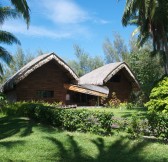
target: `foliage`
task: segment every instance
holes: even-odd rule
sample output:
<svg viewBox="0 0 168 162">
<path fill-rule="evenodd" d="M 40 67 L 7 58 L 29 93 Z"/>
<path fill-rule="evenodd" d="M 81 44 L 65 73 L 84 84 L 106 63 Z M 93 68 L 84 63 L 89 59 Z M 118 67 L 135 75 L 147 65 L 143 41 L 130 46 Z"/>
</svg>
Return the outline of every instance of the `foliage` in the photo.
<svg viewBox="0 0 168 162">
<path fill-rule="evenodd" d="M 132 138 L 138 138 L 143 136 L 141 135 L 150 135 L 149 132 L 149 124 L 147 119 L 146 118 L 142 119 L 141 118 L 138 114 L 133 114 L 131 118 L 127 123 L 126 127 L 126 131 L 130 134 Z"/>
<path fill-rule="evenodd" d="M 136 48 L 136 44 L 135 41 L 137 40 L 131 40 L 131 51 L 128 62 L 127 62 L 129 65 L 131 69 L 135 74 L 140 84 L 142 89 L 142 93 L 140 96 L 141 98 L 145 95 L 142 95 L 145 94 L 147 100 L 154 83 L 159 79 L 160 79 L 163 74 L 164 74 L 163 69 L 161 66 L 161 58 L 160 60 L 159 56 L 151 56 L 151 52 L 152 48 L 151 49 L 150 44 L 152 43 L 148 42 L 139 50 Z"/>
<path fill-rule="evenodd" d="M 136 25 L 138 28 L 134 31 L 133 35 L 134 35 L 139 32 L 138 39 L 138 46 L 142 46 L 149 38 L 152 38 L 153 42 L 153 46 L 154 52 L 160 53 L 165 57 L 164 61 L 165 69 L 165 73 L 168 74 L 168 41 L 167 37 L 168 29 L 168 1 L 166 0 L 147 0 L 141 1 L 137 0 L 131 1 L 127 0 L 126 3 L 124 12 L 122 20 L 122 24 L 125 26 L 130 25 Z"/>
<path fill-rule="evenodd" d="M 101 57 L 98 56 L 92 57 L 77 45 L 74 45 L 75 53 L 75 55 L 77 59 L 77 62 L 76 60 L 72 60 L 68 61 L 69 66 L 75 71 L 78 76 L 81 76 L 95 69 L 104 65 L 104 62 Z"/>
<path fill-rule="evenodd" d="M 3 25 L 5 20 L 9 18 L 16 18 L 20 16 L 24 16 L 23 17 L 26 21 L 27 25 L 29 25 L 30 20 L 29 9 L 28 5 L 26 1 L 27 0 L 22 1 L 14 0 L 10 0 L 11 4 L 11 6 L 6 7 L 1 4 L 0 7 L 0 23 L 1 27 Z M 12 33 L 2 30 L 0 30 L 0 43 L 4 43 L 8 45 L 14 44 L 20 44 L 20 42 Z M 0 53 L 1 53 L 0 57 L 1 61 L 0 66 L 0 78 L 2 78 L 3 70 L 3 68 L 4 64 L 8 64 L 7 65 L 11 62 L 12 58 L 11 54 L 4 48 L 1 45 L 0 47 Z"/>
<path fill-rule="evenodd" d="M 126 134 L 115 134 L 112 136 L 101 136 L 88 133 L 71 132 L 63 131 L 54 128 L 47 125 L 38 124 L 27 118 L 17 118 L 9 117 L 5 116 L 0 118 L 0 126 L 1 130 L 0 137 L 0 160 L 3 162 L 12 161 L 16 162 L 23 161 L 41 162 L 39 161 L 56 162 L 108 162 L 112 161 L 117 162 L 157 162 L 166 162 L 168 158 L 167 149 L 167 145 L 163 143 L 156 142 L 149 140 L 132 140 L 128 139 Z"/>
<path fill-rule="evenodd" d="M 145 136 L 149 136 L 162 139 L 164 140 L 168 140 L 168 114 L 153 113 L 149 113 L 145 116 L 147 117 L 142 117 L 137 114 L 133 114 L 130 120 L 127 121 L 126 129 L 129 134 L 134 138 Z"/>
<path fill-rule="evenodd" d="M 108 38 L 104 41 L 103 46 L 103 51 L 104 49 L 106 63 L 111 63 L 116 62 L 125 61 L 127 62 L 129 55 L 127 48 L 127 46 L 126 46 L 124 41 L 120 35 L 116 33 L 114 35 L 114 39 L 113 44 Z"/>
<path fill-rule="evenodd" d="M 161 80 L 160 80 L 152 90 L 150 96 L 150 101 L 145 104 L 145 105 L 151 113 L 152 112 L 159 112 L 168 113 L 168 77 L 165 77 Z"/>
<path fill-rule="evenodd" d="M 62 108 L 55 108 L 55 105 L 46 103 L 38 102 L 15 102 L 17 103 L 8 104 L 8 106 L 4 108 L 4 112 L 9 115 L 16 116 L 24 116 L 45 123 L 67 130 L 72 131 L 91 132 L 99 134 L 111 134 L 112 132 L 112 127 L 113 119 L 112 121 L 113 113 L 109 112 L 97 112 L 99 111 L 92 112 L 82 109 L 81 110 L 71 109 L 67 110 Z"/>
</svg>

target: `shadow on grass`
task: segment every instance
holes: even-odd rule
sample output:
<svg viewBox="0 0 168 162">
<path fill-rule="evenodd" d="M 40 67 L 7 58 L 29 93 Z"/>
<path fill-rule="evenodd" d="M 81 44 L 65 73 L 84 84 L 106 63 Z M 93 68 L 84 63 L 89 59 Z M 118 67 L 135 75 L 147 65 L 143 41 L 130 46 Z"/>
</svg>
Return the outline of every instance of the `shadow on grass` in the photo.
<svg viewBox="0 0 168 162">
<path fill-rule="evenodd" d="M 123 118 L 128 118 L 132 116 L 134 114 L 138 114 L 138 116 L 142 117 L 146 117 L 147 116 L 147 112 L 146 109 L 143 108 L 139 109 L 141 108 L 137 109 L 132 109 L 135 111 L 133 112 L 121 112 L 122 115 L 120 116 Z"/>
<path fill-rule="evenodd" d="M 56 148 L 59 152 L 54 154 L 53 154 L 52 158 L 50 155 L 50 159 L 46 159 L 49 160 L 55 160 L 55 158 L 56 158 L 58 154 L 59 156 L 59 162 L 93 162 L 93 161 L 92 157 L 88 156 L 89 155 L 85 155 L 81 152 L 82 150 L 82 148 L 78 145 L 76 141 L 75 141 L 73 136 L 69 136 L 68 134 L 67 139 L 68 137 L 67 143 L 68 141 L 68 149 L 67 151 L 67 147 L 65 147 L 63 143 L 55 138 L 51 137 L 46 137 L 46 139 L 47 139 L 54 144 Z"/>
<path fill-rule="evenodd" d="M 22 137 L 30 135 L 33 132 L 32 129 L 36 124 L 27 118 L 17 118 L 7 117 L 3 117 L 1 118 L 0 119 L 0 139 L 4 139 L 5 138 L 10 137 L 18 133 L 20 133 L 21 138 Z"/>
<path fill-rule="evenodd" d="M 1 147 L 5 147 L 9 149 L 16 146 L 17 145 L 23 145 L 25 142 L 21 140 L 17 140 L 15 141 L 0 141 L 0 145 Z"/>
<path fill-rule="evenodd" d="M 67 135 L 67 140 L 66 142 L 62 142 L 52 137 L 46 137 L 46 140 L 47 139 L 55 145 L 56 150 L 58 150 L 55 154 L 51 155 L 49 160 L 54 161 L 59 155 L 59 162 L 155 162 L 159 161 L 154 159 L 155 158 L 149 159 L 147 159 L 145 154 L 142 155 L 141 153 L 145 147 L 149 145 L 151 143 L 150 141 L 136 142 L 135 143 L 132 141 L 119 138 L 106 147 L 106 145 L 103 138 L 98 138 L 94 140 L 89 141 L 94 144 L 98 150 L 98 155 L 94 157 L 87 154 L 83 152 L 83 151 L 82 147 L 78 145 L 78 142 L 73 138 L 75 137 L 71 136 Z M 163 158 L 159 160 L 161 162 L 167 162 L 167 159 Z M 87 148 L 91 150 L 88 152 L 92 152 L 91 148 Z"/>
</svg>

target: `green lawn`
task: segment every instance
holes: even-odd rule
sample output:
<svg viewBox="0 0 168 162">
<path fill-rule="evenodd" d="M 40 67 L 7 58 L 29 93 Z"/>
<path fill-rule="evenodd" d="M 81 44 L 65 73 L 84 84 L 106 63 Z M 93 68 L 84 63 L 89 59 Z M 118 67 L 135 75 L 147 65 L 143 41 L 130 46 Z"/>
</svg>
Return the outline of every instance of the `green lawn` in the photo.
<svg viewBox="0 0 168 162">
<path fill-rule="evenodd" d="M 121 108 L 83 108 L 91 111 L 100 111 L 111 112 L 113 113 L 115 117 L 121 117 L 126 118 L 131 117 L 132 114 L 137 114 L 143 116 L 145 115 L 147 111 L 146 110 L 145 108 L 130 109 L 130 110 L 123 108 L 119 109 Z"/>
<path fill-rule="evenodd" d="M 104 137 L 92 134 L 86 134 L 82 133 L 61 131 L 51 127 L 38 124 L 32 121 L 27 118 L 14 118 L 2 116 L 0 118 L 0 161 L 15 161 L 48 162 L 52 161 L 57 162 L 57 161 L 62 162 L 168 162 L 168 145 L 163 143 L 158 142 L 149 140 L 132 140 L 128 139 L 125 135 L 120 134 L 116 134 L 111 137 Z"/>
</svg>

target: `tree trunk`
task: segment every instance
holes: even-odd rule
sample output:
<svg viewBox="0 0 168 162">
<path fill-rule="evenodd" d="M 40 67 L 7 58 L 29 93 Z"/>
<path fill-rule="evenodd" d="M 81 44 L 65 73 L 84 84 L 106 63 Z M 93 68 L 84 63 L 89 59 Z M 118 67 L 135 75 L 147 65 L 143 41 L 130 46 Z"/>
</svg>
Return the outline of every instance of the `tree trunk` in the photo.
<svg viewBox="0 0 168 162">
<path fill-rule="evenodd" d="M 163 43 L 165 55 L 165 73 L 168 77 L 168 43 L 167 34 L 164 28 L 164 26 L 162 26 L 163 28 Z"/>
</svg>

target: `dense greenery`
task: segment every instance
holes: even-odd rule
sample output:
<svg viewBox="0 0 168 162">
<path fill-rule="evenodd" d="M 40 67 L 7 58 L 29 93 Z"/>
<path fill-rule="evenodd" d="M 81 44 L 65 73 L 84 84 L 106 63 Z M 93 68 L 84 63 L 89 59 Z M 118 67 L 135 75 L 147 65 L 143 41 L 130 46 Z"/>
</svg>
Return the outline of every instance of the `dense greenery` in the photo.
<svg viewBox="0 0 168 162">
<path fill-rule="evenodd" d="M 152 56 L 151 53 L 152 48 L 151 47 L 151 42 L 147 42 L 141 49 L 138 49 L 136 45 L 136 40 L 132 40 L 131 43 L 131 51 L 129 56 L 129 60 L 127 62 L 129 65 L 131 69 L 135 74 L 141 86 L 142 90 L 146 97 L 148 99 L 150 92 L 153 87 L 155 82 L 159 79 L 161 78 L 164 73 L 163 69 L 161 65 L 162 61 L 160 57 L 158 56 Z"/>
<path fill-rule="evenodd" d="M 154 136 L 161 139 L 168 140 L 168 117 L 166 114 L 148 113 L 144 111 L 145 113 L 141 112 L 139 114 L 137 110 L 136 114 L 129 114 L 125 112 L 124 116 L 114 116 L 112 111 L 108 111 L 109 108 L 104 110 L 98 109 L 97 110 L 93 109 L 71 109 L 55 108 L 59 106 L 58 105 L 39 102 L 17 102 L 12 104 L 8 104 L 2 108 L 2 112 L 10 116 L 20 116 L 29 117 L 29 118 L 42 123 L 48 124 L 61 129 L 70 131 L 89 132 L 97 134 L 106 135 L 112 135 L 116 130 L 120 132 L 124 131 L 129 133 L 131 137 L 139 137 L 143 135 L 150 136 Z M 124 108 L 120 108 L 120 113 L 121 113 Z"/>
<path fill-rule="evenodd" d="M 149 113 L 144 117 L 140 116 L 137 114 L 132 116 L 130 120 L 126 122 L 128 122 L 128 126 L 126 128 L 127 132 L 129 133 L 131 137 L 135 138 L 138 137 L 147 136 L 157 138 L 168 141 L 168 114 L 153 113 Z"/>
<path fill-rule="evenodd" d="M 124 26 L 131 25 L 135 25 L 138 27 L 135 31 L 134 34 L 138 32 L 139 32 L 138 39 L 138 46 L 142 46 L 149 38 L 152 38 L 153 42 L 153 48 L 155 53 L 159 53 L 164 57 L 164 61 L 165 73 L 168 74 L 168 23 L 168 1 L 166 0 L 145 0 L 141 1 L 137 0 L 132 0 L 134 1 L 127 0 L 126 3 L 124 12 L 122 20 L 122 22 Z"/>
<path fill-rule="evenodd" d="M 112 132 L 112 127 L 113 121 L 112 116 L 113 118 L 113 113 L 111 112 L 105 112 L 93 111 L 91 112 L 87 110 L 81 109 L 82 110 L 70 109 L 69 110 L 57 108 L 53 107 L 56 105 L 52 104 L 52 105 L 45 103 L 47 104 L 36 102 L 15 102 L 17 103 L 8 104 L 3 110 L 3 112 L 9 115 L 21 116 L 28 117 L 34 120 L 51 125 L 52 125 L 59 128 L 71 131 L 92 132 L 98 134 L 106 134 L 110 135 Z"/>
<path fill-rule="evenodd" d="M 131 140 L 127 138 L 125 134 L 116 134 L 110 137 L 104 137 L 88 133 L 71 132 L 63 131 L 54 128 L 49 126 L 45 126 L 41 124 L 38 124 L 27 118 L 20 118 L 8 117 L 4 116 L 0 118 L 0 161 L 26 161 L 37 162 L 39 161 L 56 162 L 108 162 L 112 161 L 119 162 L 159 162 L 166 162 L 168 159 L 167 149 L 168 151 L 168 145 L 150 140 Z"/>
<path fill-rule="evenodd" d="M 159 112 L 168 113 L 168 77 L 165 77 L 161 80 L 160 80 L 152 90 L 150 96 L 150 101 L 145 104 L 146 107 L 148 107 L 148 110 L 152 112 Z"/>
</svg>

